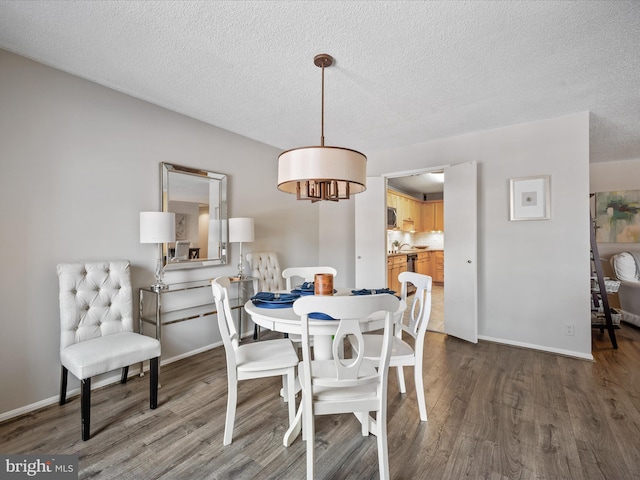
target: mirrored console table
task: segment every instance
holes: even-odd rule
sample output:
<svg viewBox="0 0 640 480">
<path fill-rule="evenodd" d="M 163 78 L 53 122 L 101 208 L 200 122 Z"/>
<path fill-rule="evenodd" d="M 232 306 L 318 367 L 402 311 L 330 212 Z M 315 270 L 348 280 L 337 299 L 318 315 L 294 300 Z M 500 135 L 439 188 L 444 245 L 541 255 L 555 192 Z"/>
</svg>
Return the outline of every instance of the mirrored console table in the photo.
<svg viewBox="0 0 640 480">
<path fill-rule="evenodd" d="M 161 340 L 163 326 L 218 313 L 213 299 L 213 295 L 203 291 L 201 295 L 195 295 L 197 300 L 192 300 L 188 293 L 198 289 L 211 289 L 211 282 L 207 280 L 168 284 L 166 289 L 158 290 L 150 286 L 139 288 L 139 331 L 143 333 L 143 323 L 155 325 L 155 338 Z M 238 332 L 241 337 L 242 332 L 243 306 L 257 290 L 258 277 L 247 277 L 240 279 L 236 277 L 230 277 L 231 287 L 229 302 L 231 309 L 238 309 Z M 185 303 L 176 298 L 177 308 L 164 306 L 169 297 L 182 295 L 187 299 Z M 231 298 L 234 293 L 234 284 L 236 296 Z"/>
</svg>

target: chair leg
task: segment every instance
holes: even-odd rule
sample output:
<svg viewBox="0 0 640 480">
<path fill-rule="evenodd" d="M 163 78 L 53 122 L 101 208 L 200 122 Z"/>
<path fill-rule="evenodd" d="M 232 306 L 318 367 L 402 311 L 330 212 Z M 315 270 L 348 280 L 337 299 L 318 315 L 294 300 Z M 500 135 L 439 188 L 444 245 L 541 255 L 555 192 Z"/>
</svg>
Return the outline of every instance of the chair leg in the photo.
<svg viewBox="0 0 640 480">
<path fill-rule="evenodd" d="M 82 440 L 85 441 L 89 440 L 90 436 L 90 412 L 91 390 L 91 378 L 81 380 L 81 420 L 82 436 Z"/>
<path fill-rule="evenodd" d="M 293 425 L 295 421 L 296 412 L 295 397 L 295 368 L 291 368 L 286 376 L 287 382 L 287 396 L 289 419 L 289 426 Z"/>
<path fill-rule="evenodd" d="M 128 374 L 128 370 L 129 368 L 130 367 L 126 366 L 122 368 L 121 379 L 121 384 L 125 384 L 127 382 Z"/>
<path fill-rule="evenodd" d="M 68 375 L 68 370 L 63 365 L 61 368 L 61 377 L 60 390 L 59 405 L 64 405 L 66 402 L 67 383 Z"/>
<path fill-rule="evenodd" d="M 398 380 L 399 390 L 402 393 L 406 393 L 406 388 L 403 369 L 403 365 L 402 367 L 401 365 L 397 367 L 397 376 Z"/>
<path fill-rule="evenodd" d="M 314 415 L 312 401 L 310 398 L 309 392 L 303 392 L 303 401 L 305 402 L 303 410 L 303 433 L 306 433 L 305 437 L 307 453 L 306 457 L 307 463 L 307 480 L 312 480 L 314 477 L 314 452 L 315 434 Z"/>
<path fill-rule="evenodd" d="M 159 357 L 155 357 L 150 360 L 150 409 L 156 409 L 157 405 L 158 393 L 159 369 Z"/>
<path fill-rule="evenodd" d="M 415 385 L 420 417 L 421 421 L 426 422 L 427 420 L 427 415 L 425 395 L 424 388 L 423 380 L 422 363 L 418 361 L 414 367 Z"/>
<path fill-rule="evenodd" d="M 237 400 L 237 380 L 234 378 L 229 378 L 228 385 L 228 393 L 227 410 L 223 443 L 224 446 L 231 444 L 232 440 Z"/>
<path fill-rule="evenodd" d="M 381 480 L 387 480 L 390 478 L 389 469 L 387 436 L 386 413 L 381 410 L 376 413 L 377 433 L 378 454 L 379 460 L 379 471 Z"/>
</svg>

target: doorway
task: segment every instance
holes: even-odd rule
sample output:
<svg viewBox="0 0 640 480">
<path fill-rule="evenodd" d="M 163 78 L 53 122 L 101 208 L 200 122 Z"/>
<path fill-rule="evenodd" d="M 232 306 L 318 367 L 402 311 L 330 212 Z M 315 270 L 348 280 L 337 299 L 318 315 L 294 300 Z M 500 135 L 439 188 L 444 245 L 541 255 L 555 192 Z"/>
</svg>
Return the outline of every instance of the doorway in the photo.
<svg viewBox="0 0 640 480">
<path fill-rule="evenodd" d="M 443 197 L 447 198 L 442 217 L 447 226 L 446 245 L 446 259 L 442 258 L 435 266 L 441 266 L 443 270 L 437 270 L 432 274 L 445 282 L 444 307 L 446 315 L 443 333 L 477 344 L 478 336 L 477 204 L 477 162 L 471 161 L 441 167 L 446 173 Z M 369 286 L 388 283 L 388 243 L 385 248 L 385 237 L 387 216 L 383 212 L 387 203 L 387 178 L 395 178 L 438 169 L 438 166 L 419 170 L 385 174 L 375 177 L 367 177 L 367 190 L 355 196 L 355 283 L 358 288 L 378 288 Z M 411 213 L 411 203 L 408 207 Z"/>
<path fill-rule="evenodd" d="M 390 189 L 410 196 L 420 201 L 444 201 L 444 171 L 442 167 L 437 167 L 419 171 L 405 172 L 387 175 L 387 184 Z M 418 231 L 388 230 L 387 235 L 387 243 L 391 244 L 396 240 L 401 244 L 405 244 L 411 247 L 426 247 L 430 250 L 444 250 L 444 231 Z M 444 286 L 440 283 L 434 283 L 432 289 L 432 307 L 428 330 L 440 333 L 445 333 L 444 298 Z"/>
</svg>

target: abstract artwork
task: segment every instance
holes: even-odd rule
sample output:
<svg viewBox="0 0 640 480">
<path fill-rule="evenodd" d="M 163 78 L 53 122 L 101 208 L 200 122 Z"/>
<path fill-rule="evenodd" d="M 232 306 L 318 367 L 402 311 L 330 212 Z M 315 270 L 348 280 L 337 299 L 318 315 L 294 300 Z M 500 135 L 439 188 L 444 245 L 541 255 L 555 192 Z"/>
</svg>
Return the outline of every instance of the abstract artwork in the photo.
<svg viewBox="0 0 640 480">
<path fill-rule="evenodd" d="M 640 190 L 629 190 L 627 191 L 617 191 L 596 193 L 595 198 L 595 207 L 596 237 L 596 241 L 602 243 L 610 242 L 615 243 L 640 243 Z"/>
<path fill-rule="evenodd" d="M 176 240 L 187 240 L 187 224 L 186 226 L 187 219 L 187 215 L 182 213 L 175 213 L 175 228 Z"/>
</svg>

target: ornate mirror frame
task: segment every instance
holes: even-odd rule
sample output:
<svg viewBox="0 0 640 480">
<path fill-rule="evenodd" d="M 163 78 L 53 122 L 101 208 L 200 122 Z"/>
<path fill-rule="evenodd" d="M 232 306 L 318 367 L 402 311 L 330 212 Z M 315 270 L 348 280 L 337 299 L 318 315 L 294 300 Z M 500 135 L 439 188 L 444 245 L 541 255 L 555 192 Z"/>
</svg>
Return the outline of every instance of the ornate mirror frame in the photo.
<svg viewBox="0 0 640 480">
<path fill-rule="evenodd" d="M 162 162 L 160 166 L 161 170 L 161 211 L 166 212 L 174 212 L 176 216 L 176 242 L 163 245 L 163 253 L 166 270 L 211 266 L 227 264 L 228 221 L 227 214 L 227 176 L 219 173 Z"/>
</svg>

